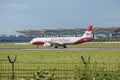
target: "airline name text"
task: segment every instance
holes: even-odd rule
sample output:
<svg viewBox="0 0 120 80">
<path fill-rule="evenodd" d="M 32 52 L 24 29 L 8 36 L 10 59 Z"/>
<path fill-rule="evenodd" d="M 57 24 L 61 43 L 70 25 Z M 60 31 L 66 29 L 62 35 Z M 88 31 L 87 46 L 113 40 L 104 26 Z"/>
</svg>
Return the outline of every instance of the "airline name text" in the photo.
<svg viewBox="0 0 120 80">
<path fill-rule="evenodd" d="M 51 38 L 52 43 L 53 42 L 58 41 L 63 42 L 70 41 L 70 38 Z"/>
</svg>

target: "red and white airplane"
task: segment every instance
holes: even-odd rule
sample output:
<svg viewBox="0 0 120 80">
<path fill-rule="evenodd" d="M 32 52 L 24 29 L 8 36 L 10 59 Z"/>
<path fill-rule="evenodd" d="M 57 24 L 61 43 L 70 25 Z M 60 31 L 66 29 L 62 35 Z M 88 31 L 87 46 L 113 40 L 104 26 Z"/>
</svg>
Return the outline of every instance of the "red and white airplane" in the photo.
<svg viewBox="0 0 120 80">
<path fill-rule="evenodd" d="M 93 26 L 91 24 L 87 29 L 83 35 L 84 36 L 78 37 L 54 37 L 48 38 L 50 37 L 46 38 L 33 38 L 33 40 L 29 42 L 34 45 L 35 45 L 39 46 L 37 45 L 42 45 L 46 47 L 56 46 L 54 47 L 57 48 L 59 47 L 57 46 L 63 46 L 63 48 L 67 48 L 67 46 L 65 45 L 78 44 L 90 41 L 94 39 L 93 37 L 92 30 Z"/>
</svg>

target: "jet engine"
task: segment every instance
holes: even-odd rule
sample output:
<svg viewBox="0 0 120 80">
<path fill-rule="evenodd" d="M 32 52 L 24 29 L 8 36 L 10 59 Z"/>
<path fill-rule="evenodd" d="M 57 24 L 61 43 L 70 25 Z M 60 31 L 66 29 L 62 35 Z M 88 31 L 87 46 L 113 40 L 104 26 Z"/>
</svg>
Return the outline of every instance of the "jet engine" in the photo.
<svg viewBox="0 0 120 80">
<path fill-rule="evenodd" d="M 45 42 L 44 45 L 45 47 L 49 47 L 53 45 L 52 44 L 48 42 Z"/>
</svg>

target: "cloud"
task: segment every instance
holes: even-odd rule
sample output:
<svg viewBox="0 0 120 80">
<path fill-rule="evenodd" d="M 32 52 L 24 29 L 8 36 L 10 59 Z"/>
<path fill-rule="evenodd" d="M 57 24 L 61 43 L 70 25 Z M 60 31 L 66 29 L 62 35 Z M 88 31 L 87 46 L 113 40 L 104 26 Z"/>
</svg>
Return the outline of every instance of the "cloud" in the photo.
<svg viewBox="0 0 120 80">
<path fill-rule="evenodd" d="M 26 4 L 17 3 L 13 2 L 14 3 L 1 3 L 0 6 L 1 8 L 6 9 L 21 10 L 29 10 L 31 8 Z"/>
</svg>

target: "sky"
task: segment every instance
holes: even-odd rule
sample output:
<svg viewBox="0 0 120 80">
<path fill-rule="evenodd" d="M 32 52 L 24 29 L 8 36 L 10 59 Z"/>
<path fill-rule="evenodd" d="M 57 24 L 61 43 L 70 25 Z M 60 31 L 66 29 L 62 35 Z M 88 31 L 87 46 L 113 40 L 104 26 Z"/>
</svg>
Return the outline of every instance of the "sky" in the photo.
<svg viewBox="0 0 120 80">
<path fill-rule="evenodd" d="M 120 27 L 120 0 L 0 0 L 0 35 L 5 34 L 11 35 L 12 34 L 17 34 L 16 31 L 19 30 L 34 30 L 51 29 L 68 29 L 81 28 L 85 28 L 89 25 L 93 25 L 95 27 Z"/>
</svg>

